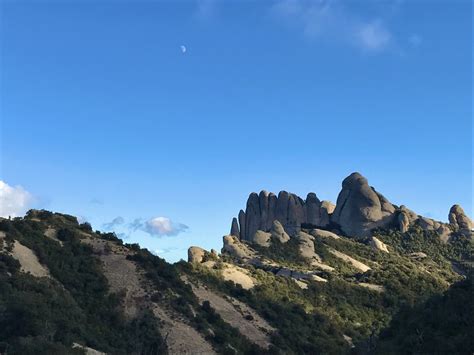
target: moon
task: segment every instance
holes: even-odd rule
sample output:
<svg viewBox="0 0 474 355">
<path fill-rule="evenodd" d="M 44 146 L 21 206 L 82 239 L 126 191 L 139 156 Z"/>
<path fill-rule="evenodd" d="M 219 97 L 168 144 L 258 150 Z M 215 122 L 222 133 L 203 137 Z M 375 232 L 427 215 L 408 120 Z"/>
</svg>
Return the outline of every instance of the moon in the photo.
<svg viewBox="0 0 474 355">
<path fill-rule="evenodd" d="M 187 50 L 185 46 L 183 45 L 180 46 L 181 51 L 183 54 L 186 53 Z"/>
</svg>

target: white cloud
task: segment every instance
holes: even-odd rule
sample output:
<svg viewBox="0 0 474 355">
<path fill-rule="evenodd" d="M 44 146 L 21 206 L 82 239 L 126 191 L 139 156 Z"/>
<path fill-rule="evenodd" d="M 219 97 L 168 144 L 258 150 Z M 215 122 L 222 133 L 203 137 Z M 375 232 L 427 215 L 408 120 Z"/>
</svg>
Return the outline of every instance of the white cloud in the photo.
<svg viewBox="0 0 474 355">
<path fill-rule="evenodd" d="M 387 29 L 384 26 L 380 20 L 371 23 L 367 23 L 360 26 L 356 33 L 356 39 L 361 47 L 368 50 L 373 51 L 378 51 L 383 49 L 387 47 L 391 39 L 391 35 Z"/>
<path fill-rule="evenodd" d="M 176 223 L 172 222 L 169 218 L 165 217 L 156 217 L 151 219 L 146 222 L 144 230 L 148 233 L 153 236 L 173 236 L 178 234 L 188 229 L 188 226 L 180 223 Z"/>
<path fill-rule="evenodd" d="M 30 207 L 33 201 L 33 196 L 21 186 L 15 186 L 13 187 L 4 182 L 0 180 L 0 217 L 14 217 L 23 216 Z"/>
<path fill-rule="evenodd" d="M 131 231 L 141 230 L 153 236 L 159 237 L 166 236 L 175 236 L 185 231 L 190 228 L 188 226 L 181 223 L 177 223 L 166 217 L 158 216 L 145 221 L 142 219 L 136 219 L 131 223 L 128 226 Z"/>
<path fill-rule="evenodd" d="M 335 43 L 339 43 L 351 45 L 363 50 L 375 51 L 379 51 L 388 47 L 392 40 L 392 35 L 381 19 L 368 19 L 358 15 L 354 10 L 349 7 L 350 2 L 346 2 L 334 0 L 278 0 L 271 9 L 271 12 L 275 18 L 290 26 L 299 30 L 307 37 L 312 40 L 326 40 Z"/>
</svg>

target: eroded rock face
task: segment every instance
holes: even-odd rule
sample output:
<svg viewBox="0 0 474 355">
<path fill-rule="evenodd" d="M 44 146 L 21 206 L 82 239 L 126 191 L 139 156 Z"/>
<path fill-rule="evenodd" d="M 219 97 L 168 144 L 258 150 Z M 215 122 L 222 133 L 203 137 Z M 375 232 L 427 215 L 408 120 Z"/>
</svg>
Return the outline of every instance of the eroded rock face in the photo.
<svg viewBox="0 0 474 355">
<path fill-rule="evenodd" d="M 249 196 L 245 212 L 241 209 L 237 219 L 232 220 L 231 235 L 235 235 L 239 231 L 240 240 L 251 241 L 258 229 L 264 232 L 269 232 L 272 228 L 274 220 L 279 221 L 289 235 L 295 235 L 301 228 L 301 224 L 307 224 L 324 227 L 328 225 L 330 221 L 330 215 L 334 209 L 334 205 L 327 201 L 321 202 L 318 198 L 315 193 L 308 193 L 306 201 L 294 194 L 282 191 L 277 195 L 262 190 L 259 194 L 253 193 Z"/>
<path fill-rule="evenodd" d="M 353 173 L 345 179 L 342 184 L 342 189 L 338 197 L 336 207 L 332 215 L 331 220 L 339 225 L 344 233 L 350 236 L 369 236 L 371 230 L 378 227 L 383 227 L 392 223 L 394 217 L 395 207 L 383 196 L 368 185 L 367 179 L 358 173 Z"/>
<path fill-rule="evenodd" d="M 192 246 L 188 248 L 188 262 L 193 263 L 202 263 L 207 251 L 202 248 L 196 246 Z"/>
</svg>

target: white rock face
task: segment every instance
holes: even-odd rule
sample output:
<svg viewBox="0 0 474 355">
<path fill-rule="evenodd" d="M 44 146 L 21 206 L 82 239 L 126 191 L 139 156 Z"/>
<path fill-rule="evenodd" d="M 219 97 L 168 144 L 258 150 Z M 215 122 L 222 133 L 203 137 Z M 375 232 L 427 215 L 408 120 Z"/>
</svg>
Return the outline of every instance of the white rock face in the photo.
<svg viewBox="0 0 474 355">
<path fill-rule="evenodd" d="M 374 250 L 389 253 L 389 251 L 387 245 L 375 237 L 372 237 L 370 243 L 370 245 Z"/>
</svg>

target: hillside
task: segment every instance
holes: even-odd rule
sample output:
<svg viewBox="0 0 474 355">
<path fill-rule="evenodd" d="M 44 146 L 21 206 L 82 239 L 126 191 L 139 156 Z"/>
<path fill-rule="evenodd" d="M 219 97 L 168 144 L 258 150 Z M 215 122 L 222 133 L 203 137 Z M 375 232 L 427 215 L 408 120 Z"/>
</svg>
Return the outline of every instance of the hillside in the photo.
<svg viewBox="0 0 474 355">
<path fill-rule="evenodd" d="M 32 209 L 24 218 L 0 219 L 0 353 L 23 354 L 107 353 L 113 354 L 348 354 L 425 353 L 445 352 L 471 354 L 474 348 L 469 336 L 473 331 L 473 304 L 471 271 L 473 260 L 472 223 L 459 206 L 453 206 L 448 214 L 449 224 L 419 216 L 405 207 L 392 205 L 385 197 L 369 186 L 365 178 L 353 174 L 344 181 L 336 205 L 320 200 L 312 193 L 304 200 L 288 192 L 251 194 L 245 210 L 233 221 L 230 235 L 224 236 L 222 253 L 194 247 L 189 248 L 189 260 L 172 265 L 135 244 L 125 244 L 112 233 L 94 232 L 89 224 L 78 224 L 76 217 Z"/>
</svg>

